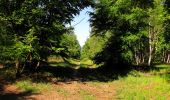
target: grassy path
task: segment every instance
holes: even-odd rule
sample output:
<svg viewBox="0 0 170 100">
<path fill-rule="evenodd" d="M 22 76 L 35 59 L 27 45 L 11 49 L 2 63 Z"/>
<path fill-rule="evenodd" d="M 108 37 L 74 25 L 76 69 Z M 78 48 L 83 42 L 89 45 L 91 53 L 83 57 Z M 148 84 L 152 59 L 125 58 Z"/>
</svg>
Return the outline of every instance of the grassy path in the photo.
<svg viewBox="0 0 170 100">
<path fill-rule="evenodd" d="M 21 81 L 16 84 L 10 85 L 4 85 L 3 90 L 2 92 L 1 90 L 0 100 L 31 100 L 29 99 L 37 100 L 111 100 L 115 98 L 115 89 L 113 85 L 110 85 L 106 83 L 92 82 L 79 82 L 75 81 L 67 83 L 63 82 L 59 82 L 56 84 L 45 84 L 41 86 L 40 83 L 34 84 L 36 83 L 30 83 L 30 81 Z M 21 85 L 22 83 L 22 88 L 17 88 L 19 84 Z M 34 90 L 38 88 L 42 88 L 39 90 Z M 34 88 L 31 86 L 35 86 Z M 43 88 L 45 89 L 42 89 Z"/>
<path fill-rule="evenodd" d="M 72 63 L 73 68 L 69 68 L 70 64 L 61 63 L 59 64 L 65 66 L 60 69 L 55 66 L 51 69 L 53 73 L 48 72 L 48 71 L 41 74 L 42 75 L 47 75 L 42 79 L 45 80 L 44 78 L 49 78 L 53 80 L 51 81 L 44 81 L 46 82 L 40 81 L 38 82 L 33 80 L 34 76 L 30 78 L 26 79 L 18 80 L 16 82 L 10 83 L 5 79 L 1 76 L 0 79 L 0 100 L 170 100 L 170 65 L 161 65 L 155 66 L 155 69 L 146 72 L 142 72 L 134 70 L 133 70 L 127 74 L 129 75 L 122 77 L 120 76 L 118 79 L 109 81 L 101 81 L 100 78 L 103 78 L 102 74 L 96 73 L 92 70 L 90 69 L 82 70 L 80 71 L 81 64 L 77 61 L 74 67 Z M 79 76 L 81 72 L 87 74 L 83 75 L 89 77 L 81 77 Z M 82 78 L 86 78 L 86 80 L 85 81 L 79 80 Z M 59 76 L 52 75 L 54 74 L 59 75 Z M 60 76 L 60 74 L 64 75 L 66 76 Z M 99 74 L 99 78 L 97 75 L 94 74 Z M 68 76 L 72 74 L 72 77 Z M 88 76 L 89 74 L 93 76 Z M 78 78 L 79 79 L 74 79 L 74 78 Z M 93 80 L 88 80 L 91 79 Z"/>
<path fill-rule="evenodd" d="M 98 82 L 92 81 L 82 82 L 78 80 L 80 79 L 63 82 L 45 83 L 34 82 L 29 79 L 19 80 L 14 83 L 10 84 L 5 83 L 7 82 L 3 78 L 0 80 L 2 89 L 1 88 L 0 95 L 0 100 L 113 100 L 111 99 L 115 98 L 116 92 L 114 86 L 115 85 L 109 85 L 108 83 L 102 82 Z M 76 62 L 75 66 L 73 67 L 73 71 L 71 75 L 74 75 L 71 77 L 79 77 L 79 74 L 78 70 L 81 66 L 80 62 Z M 63 63 L 61 64 L 65 65 L 67 64 Z M 2 80 L 4 80 L 3 84 L 2 81 Z"/>
</svg>

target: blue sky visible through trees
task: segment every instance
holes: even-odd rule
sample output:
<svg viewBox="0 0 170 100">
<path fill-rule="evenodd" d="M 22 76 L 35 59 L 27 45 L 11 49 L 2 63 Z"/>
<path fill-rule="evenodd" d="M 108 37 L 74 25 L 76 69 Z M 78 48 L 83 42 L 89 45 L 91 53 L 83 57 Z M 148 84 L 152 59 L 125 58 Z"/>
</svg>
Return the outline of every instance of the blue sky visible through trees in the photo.
<svg viewBox="0 0 170 100">
<path fill-rule="evenodd" d="M 75 17 L 71 24 L 74 28 L 74 31 L 77 36 L 77 38 L 81 46 L 82 47 L 89 36 L 90 32 L 90 25 L 89 20 L 90 16 L 89 18 L 89 12 L 92 12 L 93 10 L 93 9 L 89 7 L 87 8 L 86 8 L 80 12 L 80 14 L 76 16 Z"/>
</svg>

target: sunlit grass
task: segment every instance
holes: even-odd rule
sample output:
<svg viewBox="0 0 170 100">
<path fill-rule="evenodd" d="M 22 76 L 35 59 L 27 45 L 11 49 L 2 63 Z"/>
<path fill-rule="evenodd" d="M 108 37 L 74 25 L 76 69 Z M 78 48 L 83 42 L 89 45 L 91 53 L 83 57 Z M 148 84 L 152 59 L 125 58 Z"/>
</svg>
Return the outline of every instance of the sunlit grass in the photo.
<svg viewBox="0 0 170 100">
<path fill-rule="evenodd" d="M 53 88 L 52 87 L 50 84 L 46 83 L 34 83 L 29 80 L 21 80 L 23 81 L 19 81 L 15 83 L 16 86 L 23 91 L 31 91 L 33 93 L 39 93 L 45 91 L 49 91 Z"/>
<path fill-rule="evenodd" d="M 80 67 L 87 68 L 91 67 L 90 68 L 92 67 L 93 68 L 97 67 L 97 65 L 93 63 L 93 61 L 89 59 L 82 59 L 80 63 Z"/>
<path fill-rule="evenodd" d="M 63 62 L 65 61 L 61 58 L 63 57 L 57 56 L 50 56 L 49 58 L 48 56 L 48 61 L 51 62 Z"/>
<path fill-rule="evenodd" d="M 117 94 L 117 95 L 119 99 L 130 100 L 168 100 L 170 97 L 170 84 L 168 80 L 170 79 L 170 75 L 164 71 L 166 69 L 162 69 L 158 71 L 153 71 L 147 73 L 143 73 L 139 72 L 137 76 L 135 75 L 129 74 L 127 77 L 123 78 L 118 79 L 120 80 L 113 81 L 113 83 L 111 83 L 117 86 L 116 88 Z M 161 65 L 161 67 L 164 67 L 164 65 Z M 161 73 L 161 74 L 158 73 L 162 72 Z M 130 72 L 133 73 L 135 72 Z M 166 67 L 168 67 L 167 65 Z M 135 73 L 137 73 L 136 71 Z M 152 73 L 154 72 L 154 74 Z"/>
<path fill-rule="evenodd" d="M 72 58 L 68 59 L 69 63 L 74 65 L 79 66 L 80 64 L 80 60 L 78 59 L 70 59 Z"/>
<path fill-rule="evenodd" d="M 80 95 L 83 100 L 95 100 L 95 98 L 91 93 L 86 90 L 82 90 L 81 88 L 78 92 L 79 96 Z"/>
<path fill-rule="evenodd" d="M 48 62 L 50 63 L 50 66 L 61 67 L 76 67 L 80 65 L 80 60 L 78 59 L 69 58 L 64 60 L 63 58 L 59 57 L 52 56 L 48 58 Z"/>
<path fill-rule="evenodd" d="M 66 90 L 62 88 L 57 88 L 57 93 L 58 93 L 64 96 L 65 97 L 69 97 L 70 95 L 70 93 Z"/>
</svg>

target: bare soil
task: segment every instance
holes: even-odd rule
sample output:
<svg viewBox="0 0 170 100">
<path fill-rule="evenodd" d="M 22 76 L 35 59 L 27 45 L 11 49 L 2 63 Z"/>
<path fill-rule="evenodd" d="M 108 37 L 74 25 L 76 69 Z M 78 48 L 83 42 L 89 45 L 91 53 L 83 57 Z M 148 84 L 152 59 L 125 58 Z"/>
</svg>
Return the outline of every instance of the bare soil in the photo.
<svg viewBox="0 0 170 100">
<path fill-rule="evenodd" d="M 36 94 L 31 93 L 22 91 L 15 86 L 7 83 L 1 76 L 0 79 L 0 100 L 90 100 L 111 100 L 116 99 L 116 97 L 115 86 L 107 83 L 100 83 L 94 84 L 97 82 L 80 82 L 76 81 L 68 82 L 60 82 L 53 84 L 52 85 L 53 89 L 48 91 L 44 91 L 40 93 Z"/>
</svg>

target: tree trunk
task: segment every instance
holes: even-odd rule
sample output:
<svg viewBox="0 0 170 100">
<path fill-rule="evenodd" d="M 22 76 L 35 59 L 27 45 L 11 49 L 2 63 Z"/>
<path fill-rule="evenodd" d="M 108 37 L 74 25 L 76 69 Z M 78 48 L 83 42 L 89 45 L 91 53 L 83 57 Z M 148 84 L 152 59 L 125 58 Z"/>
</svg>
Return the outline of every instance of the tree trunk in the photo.
<svg viewBox="0 0 170 100">
<path fill-rule="evenodd" d="M 136 65 L 139 65 L 138 56 L 135 50 L 135 59 Z"/>
<path fill-rule="evenodd" d="M 152 65 L 151 64 L 152 56 L 152 50 L 151 49 L 152 47 L 150 45 L 149 49 L 149 53 L 148 66 Z"/>
<path fill-rule="evenodd" d="M 148 65 L 149 67 L 151 65 L 152 55 L 152 31 L 150 23 L 149 24 L 149 52 Z"/>
<path fill-rule="evenodd" d="M 170 54 L 168 54 L 166 63 L 170 63 Z"/>
<path fill-rule="evenodd" d="M 15 65 L 16 71 L 15 76 L 17 79 L 20 75 L 21 74 L 20 71 L 21 61 L 20 63 L 19 59 L 17 59 Z"/>
<path fill-rule="evenodd" d="M 145 58 L 143 53 L 141 53 L 141 64 L 144 64 L 145 62 Z"/>
<path fill-rule="evenodd" d="M 157 35 L 156 37 L 157 33 L 157 30 L 156 32 L 155 27 L 151 26 L 150 22 L 149 25 L 149 53 L 148 62 L 148 66 L 151 66 L 152 61 L 155 50 L 155 45 L 156 39 Z"/>
</svg>

